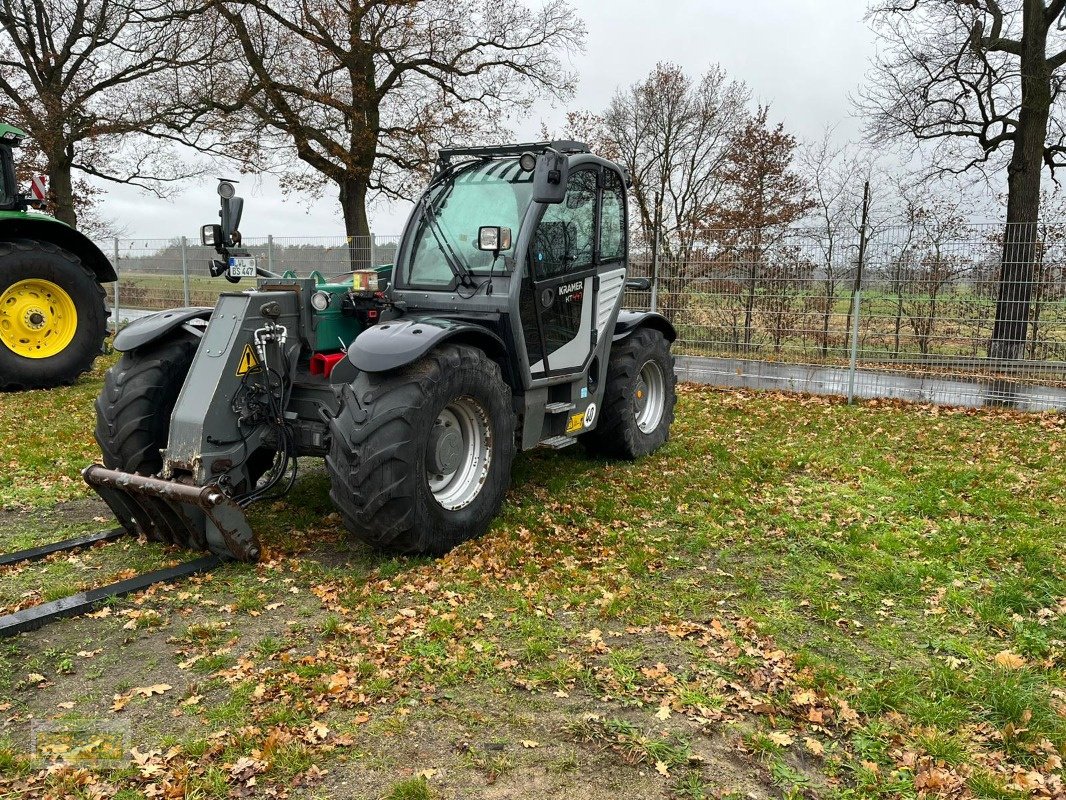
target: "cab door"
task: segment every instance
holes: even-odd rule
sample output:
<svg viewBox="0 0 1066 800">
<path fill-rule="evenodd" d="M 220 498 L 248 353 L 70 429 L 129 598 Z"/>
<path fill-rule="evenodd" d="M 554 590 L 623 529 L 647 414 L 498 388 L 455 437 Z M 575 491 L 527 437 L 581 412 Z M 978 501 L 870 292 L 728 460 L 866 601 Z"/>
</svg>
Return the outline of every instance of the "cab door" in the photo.
<svg viewBox="0 0 1066 800">
<path fill-rule="evenodd" d="M 572 172 L 568 182 L 566 199 L 560 204 L 548 206 L 537 228 L 530 248 L 528 273 L 523 287 L 522 308 L 524 332 L 532 377 L 538 378 L 581 373 L 591 359 L 594 342 L 597 279 L 597 218 L 599 210 L 599 167 L 590 167 Z"/>
</svg>

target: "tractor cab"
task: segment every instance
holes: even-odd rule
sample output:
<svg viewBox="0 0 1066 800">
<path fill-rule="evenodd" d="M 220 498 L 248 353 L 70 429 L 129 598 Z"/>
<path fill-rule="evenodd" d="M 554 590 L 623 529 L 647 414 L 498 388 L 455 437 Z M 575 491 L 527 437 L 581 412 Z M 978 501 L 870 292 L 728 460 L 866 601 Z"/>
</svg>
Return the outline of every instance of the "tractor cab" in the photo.
<svg viewBox="0 0 1066 800">
<path fill-rule="evenodd" d="M 18 190 L 13 150 L 21 146 L 22 141 L 26 136 L 25 132 L 13 126 L 5 124 L 0 124 L 0 211 L 24 211 L 26 207 L 26 202 Z"/>
</svg>

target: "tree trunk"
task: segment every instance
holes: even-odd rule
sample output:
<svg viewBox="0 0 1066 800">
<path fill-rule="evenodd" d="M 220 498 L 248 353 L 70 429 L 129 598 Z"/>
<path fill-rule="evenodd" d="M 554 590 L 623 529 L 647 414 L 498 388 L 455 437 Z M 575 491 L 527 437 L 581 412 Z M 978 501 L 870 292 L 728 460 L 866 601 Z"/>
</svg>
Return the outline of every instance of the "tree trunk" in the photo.
<svg viewBox="0 0 1066 800">
<path fill-rule="evenodd" d="M 341 181 L 339 195 L 348 243 L 352 270 L 366 269 L 372 266 L 371 261 L 370 231 L 366 208 L 367 187 L 365 182 L 352 179 Z"/>
<path fill-rule="evenodd" d="M 989 348 L 989 357 L 996 359 L 1024 359 L 1030 311 L 1036 231 L 1040 210 L 1040 195 L 1043 161 L 1051 107 L 1051 75 L 1046 56 L 1047 37 L 1043 0 L 1024 0 L 1021 69 L 1022 96 L 1016 138 L 1009 167 L 1007 212 L 995 322 Z"/>
<path fill-rule="evenodd" d="M 69 159 L 62 155 L 48 155 L 47 160 L 48 188 L 49 206 L 47 210 L 60 221 L 77 228 L 77 216 L 73 194 L 73 186 L 71 165 Z"/>
</svg>

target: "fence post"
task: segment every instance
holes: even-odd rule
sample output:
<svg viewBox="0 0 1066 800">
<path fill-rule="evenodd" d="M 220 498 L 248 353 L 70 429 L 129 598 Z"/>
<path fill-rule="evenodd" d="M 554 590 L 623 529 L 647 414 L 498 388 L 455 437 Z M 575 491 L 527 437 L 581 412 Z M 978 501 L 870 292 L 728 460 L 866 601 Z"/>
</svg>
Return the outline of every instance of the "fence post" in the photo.
<svg viewBox="0 0 1066 800">
<path fill-rule="evenodd" d="M 114 236 L 113 243 L 114 267 L 116 275 L 116 280 L 114 284 L 113 317 L 113 326 L 116 333 L 118 332 L 120 317 L 120 300 L 119 283 L 121 277 L 119 267 L 119 240 Z"/>
<path fill-rule="evenodd" d="M 859 344 L 862 282 L 866 255 L 870 197 L 870 182 L 866 181 L 864 191 L 857 271 L 853 292 L 853 298 L 851 314 L 851 339 L 848 386 L 848 404 L 854 404 Z"/>
<path fill-rule="evenodd" d="M 370 257 L 370 267 L 373 268 L 377 266 L 376 247 L 376 237 L 374 233 L 370 231 L 369 235 Z"/>
<path fill-rule="evenodd" d="M 853 404 L 855 395 L 855 389 L 857 374 L 857 367 L 859 343 L 859 316 L 861 312 L 861 289 L 856 289 L 853 293 L 851 342 L 848 387 L 848 405 Z"/>
<path fill-rule="evenodd" d="M 183 286 L 183 296 L 184 304 L 187 308 L 191 305 L 190 288 L 190 282 L 188 265 L 187 246 L 187 236 L 181 236 L 181 255 Z"/>
<path fill-rule="evenodd" d="M 267 268 L 269 272 L 274 273 L 276 272 L 274 266 L 275 259 L 274 248 L 274 243 L 272 233 L 267 238 Z"/>
<path fill-rule="evenodd" d="M 650 310 L 656 314 L 658 311 L 659 275 L 659 234 L 660 222 L 659 218 L 660 202 L 660 197 L 657 192 L 655 196 L 654 229 L 654 233 L 652 247 L 652 272 Z"/>
</svg>

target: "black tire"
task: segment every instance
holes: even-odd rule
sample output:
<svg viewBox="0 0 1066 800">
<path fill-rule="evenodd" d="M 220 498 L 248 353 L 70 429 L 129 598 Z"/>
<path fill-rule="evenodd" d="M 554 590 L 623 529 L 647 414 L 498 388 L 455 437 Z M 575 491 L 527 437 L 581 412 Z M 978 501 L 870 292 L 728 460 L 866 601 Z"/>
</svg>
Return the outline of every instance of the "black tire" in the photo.
<svg viewBox="0 0 1066 800">
<path fill-rule="evenodd" d="M 106 372 L 103 391 L 96 401 L 97 422 L 95 436 L 103 455 L 104 467 L 142 475 L 156 475 L 163 467 L 161 451 L 167 445 L 171 415 L 190 368 L 200 340 L 190 335 L 181 335 L 123 354 L 119 361 Z"/>
<path fill-rule="evenodd" d="M 105 293 L 92 271 L 86 267 L 76 255 L 51 243 L 31 240 L 0 241 L 0 297 L 14 284 L 31 279 L 46 280 L 60 287 L 70 296 L 77 314 L 77 324 L 71 341 L 57 354 L 46 358 L 31 358 L 21 355 L 0 341 L 0 391 L 51 388 L 72 383 L 91 368 L 94 361 L 102 352 L 108 314 L 104 303 Z"/>
<path fill-rule="evenodd" d="M 634 461 L 655 451 L 668 441 L 670 427 L 673 423 L 676 400 L 676 377 L 670 344 L 661 332 L 650 328 L 642 328 L 621 342 L 613 346 L 608 366 L 603 406 L 597 427 L 580 438 L 587 449 L 594 454 Z M 643 396 L 637 398 L 642 386 L 641 376 L 644 366 L 650 363 L 657 365 L 662 374 L 664 395 L 662 413 L 655 425 L 642 430 L 637 418 Z"/>
<path fill-rule="evenodd" d="M 331 448 L 326 460 L 331 482 L 331 496 L 351 533 L 376 548 L 404 554 L 443 554 L 464 541 L 482 535 L 498 513 L 508 489 L 515 450 L 515 420 L 510 391 L 497 364 L 476 347 L 448 343 L 430 352 L 416 363 L 395 372 L 382 374 L 360 373 L 352 383 L 342 388 L 340 412 L 331 422 Z M 488 467 L 475 496 L 462 508 L 445 508 L 430 487 L 426 464 L 431 463 L 430 444 L 449 408 L 472 402 L 481 409 L 488 432 Z M 448 474 L 461 475 L 461 468 Z"/>
</svg>

